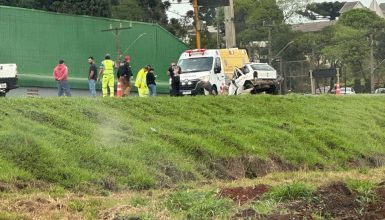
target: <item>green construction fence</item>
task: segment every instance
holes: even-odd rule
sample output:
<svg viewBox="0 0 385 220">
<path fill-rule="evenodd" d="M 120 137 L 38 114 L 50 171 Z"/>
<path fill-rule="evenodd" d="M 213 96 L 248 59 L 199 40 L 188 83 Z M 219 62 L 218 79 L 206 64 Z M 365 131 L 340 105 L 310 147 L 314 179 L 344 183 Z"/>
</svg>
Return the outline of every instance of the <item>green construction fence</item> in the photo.
<svg viewBox="0 0 385 220">
<path fill-rule="evenodd" d="M 88 89 L 87 79 L 89 66 L 87 62 L 88 56 L 94 56 L 97 64 L 102 61 L 106 53 L 110 53 L 115 61 L 118 57 L 114 32 L 110 31 L 102 32 L 111 28 L 129 28 L 119 31 L 121 49 L 125 55 L 130 55 L 132 59 L 131 63 L 135 77 L 139 69 L 148 64 L 153 66 L 158 77 L 157 83 L 159 92 L 169 92 L 167 69 L 171 61 L 177 61 L 180 54 L 188 48 L 184 43 L 157 24 L 94 17 L 60 14 L 28 9 L 0 6 L 0 63 L 16 63 L 18 67 L 19 79 L 19 85 L 25 87 L 56 87 L 56 83 L 52 76 L 54 68 L 60 59 L 64 59 L 69 69 L 69 83 L 71 88 Z"/>
</svg>

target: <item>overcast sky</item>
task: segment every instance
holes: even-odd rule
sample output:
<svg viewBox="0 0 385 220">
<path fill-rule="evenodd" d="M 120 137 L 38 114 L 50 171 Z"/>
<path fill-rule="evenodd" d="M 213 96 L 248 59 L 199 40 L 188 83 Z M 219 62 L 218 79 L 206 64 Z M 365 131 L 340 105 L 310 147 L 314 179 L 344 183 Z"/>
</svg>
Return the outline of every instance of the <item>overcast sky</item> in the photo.
<svg viewBox="0 0 385 220">
<path fill-rule="evenodd" d="M 187 3 L 187 4 L 172 4 L 172 6 L 170 10 L 171 12 L 169 12 L 168 13 L 168 17 L 171 18 L 179 18 L 180 16 L 178 14 L 184 15 L 185 15 L 188 10 L 192 10 L 193 9 L 190 4 L 188 4 L 188 0 L 182 0 L 182 2 Z M 361 0 L 361 1 L 365 6 L 369 6 L 372 1 L 373 0 Z M 378 3 L 385 3 L 385 0 L 377 0 Z M 324 2 L 324 0 L 314 0 L 314 2 Z M 170 0 L 171 4 L 172 3 L 178 2 L 175 0 Z M 351 0 L 350 0 L 346 0 L 344 1 L 351 2 Z M 345 0 L 341 0 L 339 1 L 343 1 Z M 171 13 L 173 12 L 176 12 L 174 13 Z M 236 1 L 238 0 L 233 0 Z"/>
</svg>

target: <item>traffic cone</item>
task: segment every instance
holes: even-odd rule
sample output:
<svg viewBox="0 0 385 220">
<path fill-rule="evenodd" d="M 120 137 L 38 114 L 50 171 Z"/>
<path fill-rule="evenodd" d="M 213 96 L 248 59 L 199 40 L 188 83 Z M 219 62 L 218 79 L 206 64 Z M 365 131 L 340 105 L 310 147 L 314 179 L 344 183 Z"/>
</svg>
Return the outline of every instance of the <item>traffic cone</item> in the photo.
<svg viewBox="0 0 385 220">
<path fill-rule="evenodd" d="M 122 97 L 122 87 L 120 81 L 118 81 L 117 86 L 117 97 Z"/>
<path fill-rule="evenodd" d="M 336 96 L 339 96 L 341 92 L 340 85 L 338 82 L 336 85 Z"/>
</svg>

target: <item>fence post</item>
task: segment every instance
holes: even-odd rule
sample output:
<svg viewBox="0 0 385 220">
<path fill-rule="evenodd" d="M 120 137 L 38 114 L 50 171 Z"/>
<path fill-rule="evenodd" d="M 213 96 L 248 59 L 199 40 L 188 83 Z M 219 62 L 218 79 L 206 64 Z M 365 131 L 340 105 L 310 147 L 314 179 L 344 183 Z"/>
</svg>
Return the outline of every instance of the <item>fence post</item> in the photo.
<svg viewBox="0 0 385 220">
<path fill-rule="evenodd" d="M 314 96 L 315 92 L 314 83 L 313 74 L 313 70 L 310 70 L 310 74 L 311 88 L 311 92 Z"/>
</svg>

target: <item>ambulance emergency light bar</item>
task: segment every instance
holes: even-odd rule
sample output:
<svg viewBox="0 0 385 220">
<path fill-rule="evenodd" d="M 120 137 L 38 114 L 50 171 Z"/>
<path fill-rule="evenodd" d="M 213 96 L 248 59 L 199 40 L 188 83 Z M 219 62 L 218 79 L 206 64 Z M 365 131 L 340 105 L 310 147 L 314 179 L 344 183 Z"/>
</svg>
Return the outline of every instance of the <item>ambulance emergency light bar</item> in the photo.
<svg viewBox="0 0 385 220">
<path fill-rule="evenodd" d="M 205 55 L 204 54 L 206 50 L 207 49 L 195 49 L 193 50 L 188 50 L 185 52 L 189 54 L 190 57 L 193 53 L 201 53 L 201 55 Z"/>
</svg>

